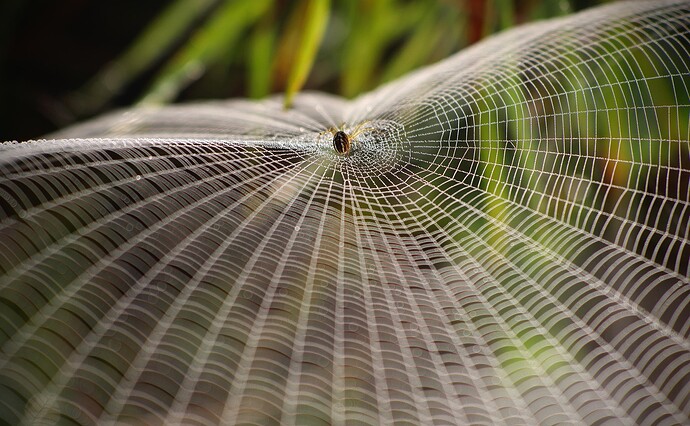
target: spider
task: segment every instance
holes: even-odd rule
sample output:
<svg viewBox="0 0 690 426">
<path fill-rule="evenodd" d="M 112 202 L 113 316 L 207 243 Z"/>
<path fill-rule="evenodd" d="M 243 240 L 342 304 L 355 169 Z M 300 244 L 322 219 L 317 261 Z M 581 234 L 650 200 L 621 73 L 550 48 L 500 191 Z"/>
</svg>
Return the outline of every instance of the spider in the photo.
<svg viewBox="0 0 690 426">
<path fill-rule="evenodd" d="M 353 147 L 355 138 L 365 130 L 369 128 L 363 128 L 364 124 L 369 123 L 366 121 L 361 123 L 349 134 L 343 130 L 344 124 L 337 128 L 332 127 L 321 134 L 330 133 L 333 135 L 332 143 L 334 150 L 340 155 L 345 155 L 349 154 Z"/>
</svg>

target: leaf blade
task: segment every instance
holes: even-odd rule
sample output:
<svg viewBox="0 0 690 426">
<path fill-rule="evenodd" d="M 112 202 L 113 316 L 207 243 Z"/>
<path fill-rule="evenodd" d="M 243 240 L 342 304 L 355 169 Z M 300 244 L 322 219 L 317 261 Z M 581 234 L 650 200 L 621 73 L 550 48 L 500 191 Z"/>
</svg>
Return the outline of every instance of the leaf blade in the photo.
<svg viewBox="0 0 690 426">
<path fill-rule="evenodd" d="M 312 0 L 305 3 L 305 29 L 300 38 L 299 45 L 301 48 L 298 53 L 289 75 L 284 100 L 284 108 L 289 108 L 295 95 L 303 86 L 314 61 L 325 31 L 330 7 L 330 0 Z"/>
</svg>

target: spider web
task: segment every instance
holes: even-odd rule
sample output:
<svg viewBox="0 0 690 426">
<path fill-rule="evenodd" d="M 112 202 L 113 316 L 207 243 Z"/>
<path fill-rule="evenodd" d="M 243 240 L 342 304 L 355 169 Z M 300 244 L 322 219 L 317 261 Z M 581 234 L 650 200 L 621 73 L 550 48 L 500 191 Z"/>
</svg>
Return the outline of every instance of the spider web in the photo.
<svg viewBox="0 0 690 426">
<path fill-rule="evenodd" d="M 509 31 L 352 101 L 317 93 L 302 94 L 288 112 L 279 98 L 255 103 L 239 100 L 122 111 L 64 131 L 42 141 L 2 145 L 0 155 L 0 421 L 7 423 L 185 423 L 324 424 L 345 422 L 435 424 L 689 424 L 690 409 L 690 2 L 661 1 L 620 3 Z M 329 127 L 352 131 L 361 126 L 348 156 L 333 151 Z"/>
</svg>

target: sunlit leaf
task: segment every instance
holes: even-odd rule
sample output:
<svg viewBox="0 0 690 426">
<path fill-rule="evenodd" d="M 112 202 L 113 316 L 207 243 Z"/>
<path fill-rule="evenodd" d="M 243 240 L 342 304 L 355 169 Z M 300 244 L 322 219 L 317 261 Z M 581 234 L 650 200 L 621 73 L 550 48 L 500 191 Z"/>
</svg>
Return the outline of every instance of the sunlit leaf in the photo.
<svg viewBox="0 0 690 426">
<path fill-rule="evenodd" d="M 299 22 L 300 30 L 296 44 L 297 50 L 294 52 L 295 58 L 288 77 L 284 101 L 286 109 L 291 106 L 293 97 L 302 87 L 306 80 L 313 63 L 324 33 L 328 20 L 330 0 L 307 0 L 300 3 L 301 7 L 298 11 L 299 15 L 303 15 L 295 22 Z"/>
</svg>

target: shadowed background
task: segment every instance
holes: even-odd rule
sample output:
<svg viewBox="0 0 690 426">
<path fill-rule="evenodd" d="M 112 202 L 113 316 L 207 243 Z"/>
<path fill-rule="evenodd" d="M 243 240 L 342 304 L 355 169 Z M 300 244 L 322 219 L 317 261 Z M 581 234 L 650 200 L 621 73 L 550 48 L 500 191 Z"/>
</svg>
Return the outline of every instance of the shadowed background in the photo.
<svg viewBox="0 0 690 426">
<path fill-rule="evenodd" d="M 186 51 L 194 37 L 205 31 L 210 33 L 200 45 L 218 45 L 217 51 L 207 56 L 199 47 L 183 60 L 203 64 L 189 77 L 177 83 L 172 95 L 164 100 L 224 99 L 234 97 L 262 97 L 269 93 L 284 91 L 288 72 L 295 64 L 296 40 L 302 24 L 295 18 L 303 14 L 303 4 L 296 1 L 257 2 L 258 7 L 241 6 L 223 17 L 223 2 L 215 0 L 133 1 L 104 2 L 93 0 L 35 1 L 5 0 L 0 8 L 0 140 L 24 140 L 42 136 L 80 120 L 94 116 L 110 109 L 132 105 L 152 92 L 161 81 L 174 79 L 164 71 L 175 67 L 175 56 Z M 435 62 L 492 33 L 522 23 L 566 14 L 607 1 L 603 0 L 518 1 L 502 0 L 456 0 L 416 2 L 395 0 L 352 1 L 332 1 L 326 33 L 305 87 L 351 97 L 420 66 Z M 213 31 L 214 19 L 226 23 L 227 31 Z"/>
</svg>

